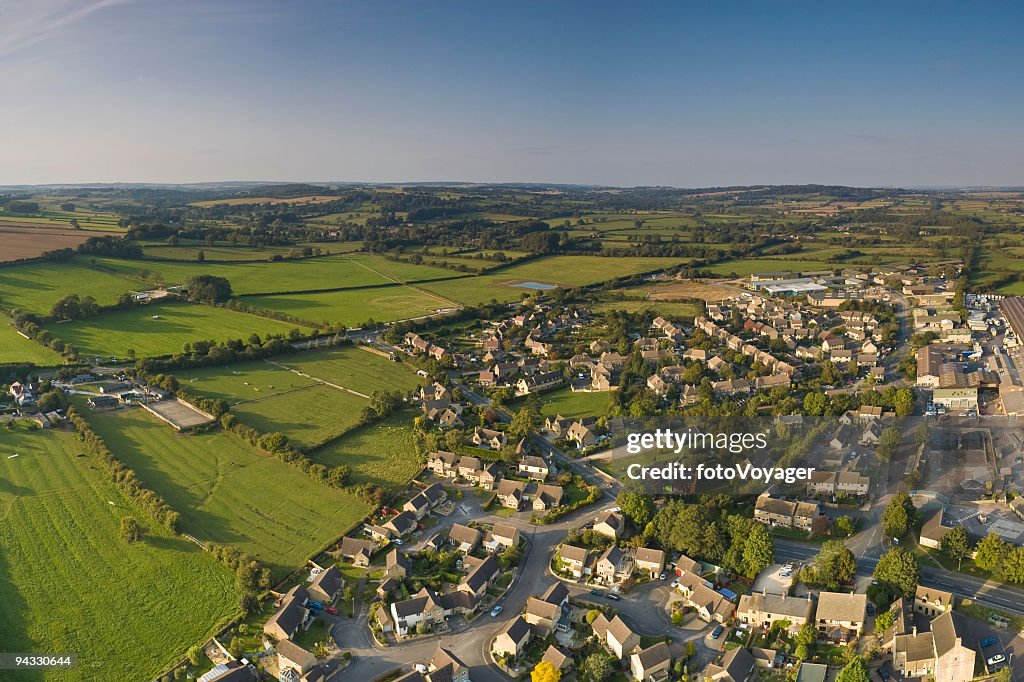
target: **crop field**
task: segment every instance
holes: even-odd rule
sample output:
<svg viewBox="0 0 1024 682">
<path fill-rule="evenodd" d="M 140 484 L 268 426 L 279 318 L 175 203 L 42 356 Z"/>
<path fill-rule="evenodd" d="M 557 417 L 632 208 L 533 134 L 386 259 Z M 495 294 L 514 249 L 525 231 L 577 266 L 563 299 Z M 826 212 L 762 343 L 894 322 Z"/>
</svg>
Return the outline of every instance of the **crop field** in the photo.
<svg viewBox="0 0 1024 682">
<path fill-rule="evenodd" d="M 0 598 L 5 616 L 0 619 L 0 640 L 7 651 L 77 652 L 78 669 L 5 679 L 88 680 L 104 681 L 154 679 L 160 671 L 182 656 L 191 645 L 213 634 L 238 608 L 234 577 L 200 548 L 159 528 L 92 465 L 73 435 L 57 431 L 14 431 L 0 428 L 0 570 Z M 132 515 L 148 528 L 144 541 L 128 544 L 118 537 L 120 518 Z"/>
<path fill-rule="evenodd" d="M 371 319 L 379 322 L 411 318 L 430 314 L 440 309 L 452 307 L 452 303 L 423 292 L 428 288 L 421 286 L 415 288 L 399 285 L 386 287 L 346 291 L 338 291 L 307 294 L 284 294 L 246 297 L 245 301 L 257 307 L 280 312 L 316 323 L 339 323 L 349 327 L 356 327 Z"/>
<path fill-rule="evenodd" d="M 155 304 L 108 312 L 92 318 L 52 324 L 46 327 L 51 333 L 88 355 L 130 357 L 129 349 L 138 357 L 172 354 L 181 352 L 184 344 L 200 340 L 246 339 L 250 335 L 286 334 L 297 325 L 212 306 L 181 303 Z"/>
<path fill-rule="evenodd" d="M 123 292 L 140 289 L 140 283 L 88 264 L 85 260 L 77 259 L 66 263 L 34 263 L 0 267 L 0 307 L 7 309 L 18 308 L 45 315 L 57 300 L 71 293 L 76 293 L 82 296 L 93 296 L 101 305 L 114 304 Z"/>
<path fill-rule="evenodd" d="M 423 381 L 413 366 L 402 362 L 393 362 L 384 357 L 354 346 L 342 346 L 324 350 L 297 353 L 276 358 L 277 362 L 319 379 L 345 387 L 364 394 L 370 394 L 376 389 L 407 391 L 419 386 Z"/>
<path fill-rule="evenodd" d="M 75 211 L 53 210 L 42 210 L 33 214 L 11 213 L 0 211 L 0 226 L 11 225 L 22 225 L 44 227 L 73 228 L 71 220 L 76 221 L 80 230 L 103 232 L 101 233 L 124 232 L 124 228 L 120 227 L 119 222 L 120 218 L 116 214 L 75 209 Z"/>
<path fill-rule="evenodd" d="M 413 440 L 412 420 L 415 415 L 411 410 L 399 412 L 380 422 L 358 428 L 310 453 L 311 459 L 332 466 L 344 464 L 350 467 L 355 481 L 376 483 L 392 493 L 396 492 L 421 470 L 423 464 L 418 461 Z"/>
<path fill-rule="evenodd" d="M 183 283 L 190 275 L 207 274 L 228 278 L 236 295 L 293 292 L 375 286 L 398 282 L 428 280 L 452 276 L 452 271 L 428 266 L 394 262 L 380 257 L 362 254 L 338 255 L 277 262 L 197 263 L 161 261 L 134 261 L 105 258 L 96 260 L 115 272 L 143 283 L 173 285 Z"/>
<path fill-rule="evenodd" d="M 38 257 L 47 251 L 76 247 L 91 237 L 104 236 L 104 232 L 85 231 L 67 227 L 49 227 L 11 221 L 0 221 L 0 262 Z"/>
<path fill-rule="evenodd" d="M 346 531 L 369 511 L 369 504 L 349 493 L 314 482 L 297 469 L 250 447 L 235 435 L 223 432 L 182 435 L 139 408 L 100 413 L 86 412 L 86 416 L 117 457 L 134 470 L 143 484 L 161 494 L 172 507 L 182 512 L 181 528 L 200 539 L 235 545 L 266 563 L 278 578 L 302 563 L 326 543 Z"/>
<path fill-rule="evenodd" d="M 338 196 L 328 195 L 311 195 L 291 198 L 253 197 L 239 197 L 195 202 L 190 205 L 201 207 L 211 207 L 221 205 L 235 206 L 265 204 L 269 205 L 288 204 L 312 204 L 323 203 L 337 200 Z"/>
<path fill-rule="evenodd" d="M 740 276 L 746 276 L 752 273 L 790 271 L 794 272 L 830 270 L 838 266 L 823 261 L 801 260 L 792 258 L 786 259 L 741 259 L 725 261 L 712 265 L 706 269 L 718 274 L 728 276 L 734 273 Z"/>
<path fill-rule="evenodd" d="M 0 363 L 28 362 L 41 366 L 54 366 L 64 364 L 61 356 L 38 343 L 23 337 L 12 327 L 0 322 Z"/>
</svg>

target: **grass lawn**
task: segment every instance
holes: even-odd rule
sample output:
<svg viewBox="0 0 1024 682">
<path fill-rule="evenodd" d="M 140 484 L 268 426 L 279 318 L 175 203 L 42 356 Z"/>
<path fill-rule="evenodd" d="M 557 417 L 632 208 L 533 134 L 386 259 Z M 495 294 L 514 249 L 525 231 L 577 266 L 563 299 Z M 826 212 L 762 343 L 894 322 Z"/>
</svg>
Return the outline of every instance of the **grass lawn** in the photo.
<svg viewBox="0 0 1024 682">
<path fill-rule="evenodd" d="M 11 326 L 0 323 L 0 362 L 29 362 L 41 366 L 54 366 L 64 364 L 61 356 L 45 347 L 35 341 L 24 338 Z"/>
<path fill-rule="evenodd" d="M 168 303 L 143 306 L 131 309 L 112 311 L 92 318 L 48 325 L 47 329 L 54 335 L 73 345 L 84 355 L 127 357 L 129 348 L 140 357 L 180 353 L 184 343 L 205 340 L 245 339 L 254 332 L 262 336 L 270 334 L 286 334 L 297 325 L 217 307 L 185 303 Z"/>
<path fill-rule="evenodd" d="M 543 402 L 542 411 L 543 416 L 552 416 L 558 414 L 568 418 L 579 418 L 589 416 L 601 416 L 607 413 L 613 396 L 612 392 L 573 392 L 567 387 L 541 394 Z"/>
<path fill-rule="evenodd" d="M 417 387 L 424 381 L 411 364 L 391 361 L 386 358 L 355 346 L 343 346 L 329 349 L 298 353 L 279 357 L 275 361 L 314 377 L 369 395 L 376 389 L 407 391 Z"/>
<path fill-rule="evenodd" d="M 282 312 L 315 323 L 339 323 L 349 327 L 356 327 L 372 319 L 379 322 L 410 318 L 429 314 L 439 309 L 451 307 L 451 303 L 422 292 L 417 288 L 396 285 L 379 288 L 306 294 L 287 294 L 245 297 L 245 302 L 264 309 Z"/>
<path fill-rule="evenodd" d="M 128 409 L 102 413 L 82 411 L 116 456 L 135 471 L 142 483 L 162 495 L 171 506 L 182 513 L 181 528 L 200 539 L 235 545 L 266 563 L 278 578 L 301 564 L 329 541 L 346 531 L 369 511 L 369 505 L 351 494 L 315 483 L 299 470 L 248 446 L 236 436 L 223 432 L 181 435 L 141 409 Z"/>
<path fill-rule="evenodd" d="M 0 640 L 7 651 L 77 652 L 78 668 L 66 673 L 57 672 L 4 679 L 97 680 L 153 679 L 165 667 L 182 656 L 192 644 L 203 640 L 236 611 L 235 579 L 203 550 L 154 526 L 147 515 L 104 478 L 89 457 L 78 457 L 82 447 L 71 433 L 53 431 L 17 432 L 0 429 L 0 530 L 0 598 L 5 616 L 0 619 Z M 118 537 L 119 519 L 131 515 L 150 528 L 143 542 L 127 544 Z"/>
<path fill-rule="evenodd" d="M 398 412 L 382 422 L 361 427 L 310 453 L 311 459 L 333 467 L 342 463 L 351 467 L 354 479 L 359 482 L 366 481 L 377 483 L 393 494 L 421 470 L 422 464 L 418 462 L 414 445 L 411 421 L 414 415 L 411 410 Z"/>
</svg>

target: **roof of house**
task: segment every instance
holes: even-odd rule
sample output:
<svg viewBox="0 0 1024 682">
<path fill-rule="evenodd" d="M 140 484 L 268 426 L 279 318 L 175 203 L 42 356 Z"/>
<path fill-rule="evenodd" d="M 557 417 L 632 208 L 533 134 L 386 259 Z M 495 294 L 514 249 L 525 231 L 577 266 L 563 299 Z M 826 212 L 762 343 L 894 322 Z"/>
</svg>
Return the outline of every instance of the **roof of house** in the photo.
<svg viewBox="0 0 1024 682">
<path fill-rule="evenodd" d="M 305 668 L 315 665 L 317 660 L 315 655 L 311 652 L 296 644 L 290 640 L 280 640 L 276 646 L 276 652 L 281 656 L 299 665 L 300 667 Z"/>
<path fill-rule="evenodd" d="M 560 649 L 553 645 L 549 645 L 542 658 L 542 661 L 550 663 L 557 669 L 565 667 L 572 659 Z"/>
<path fill-rule="evenodd" d="M 506 627 L 501 630 L 500 634 L 505 634 L 514 642 L 520 642 L 530 635 L 531 629 L 529 624 L 520 616 L 508 623 Z"/>
<path fill-rule="evenodd" d="M 509 524 L 499 523 L 495 523 L 492 530 L 492 535 L 496 537 L 508 538 L 512 538 L 516 537 L 518 533 L 518 529 Z"/>
<path fill-rule="evenodd" d="M 963 639 L 968 629 L 963 617 L 960 613 L 948 610 L 933 620 L 931 624 L 931 630 L 933 635 L 936 655 L 940 657 L 959 645 L 964 646 Z"/>
<path fill-rule="evenodd" d="M 948 606 L 952 605 L 954 597 L 953 593 L 947 591 L 921 586 L 919 585 L 916 590 L 916 597 L 930 603 L 936 603 Z"/>
<path fill-rule="evenodd" d="M 304 620 L 307 611 L 303 604 L 308 597 L 308 593 L 304 587 L 297 586 L 286 594 L 281 604 L 267 622 L 265 627 L 271 627 L 275 625 L 285 632 L 290 633 L 294 632 Z"/>
<path fill-rule="evenodd" d="M 755 666 L 755 661 L 752 655 L 744 647 L 737 647 L 725 653 L 720 664 L 710 664 L 707 668 L 706 677 L 718 680 L 730 680 L 734 682 L 743 682 L 747 678 L 750 671 Z"/>
<path fill-rule="evenodd" d="M 637 563 L 655 564 L 664 565 L 665 554 L 663 550 L 647 548 L 637 548 L 635 558 Z"/>
<path fill-rule="evenodd" d="M 311 587 L 318 588 L 327 594 L 332 595 L 338 592 L 344 585 L 344 578 L 341 572 L 336 566 L 332 565 L 318 574 L 311 583 Z"/>
<path fill-rule="evenodd" d="M 589 553 L 587 549 L 574 546 L 575 545 L 563 544 L 559 549 L 559 556 L 565 560 L 577 562 L 585 562 Z"/>
<path fill-rule="evenodd" d="M 634 654 L 638 657 L 641 665 L 646 670 L 671 660 L 671 654 L 668 645 L 664 642 L 658 642 L 658 643 L 639 651 Z"/>
<path fill-rule="evenodd" d="M 527 601 L 525 612 L 526 614 L 554 621 L 560 616 L 561 609 L 559 604 L 548 602 L 534 596 L 530 596 Z"/>
<path fill-rule="evenodd" d="M 632 630 L 617 614 L 609 623 L 607 633 L 620 643 L 625 643 L 628 639 L 636 634 Z"/>
<path fill-rule="evenodd" d="M 386 559 L 386 567 L 390 568 L 393 566 L 399 566 L 407 570 L 409 569 L 410 565 L 408 557 L 396 548 L 390 551 Z"/>
<path fill-rule="evenodd" d="M 601 524 L 603 523 L 613 528 L 617 529 L 622 527 L 624 521 L 624 517 L 620 513 L 608 510 L 607 510 L 600 513 L 595 520 L 595 525 Z"/>
<path fill-rule="evenodd" d="M 894 654 L 909 662 L 926 661 L 935 657 L 933 632 L 922 632 L 920 633 L 896 635 L 894 639 Z"/>
<path fill-rule="evenodd" d="M 926 519 L 922 525 L 920 534 L 921 538 L 929 539 L 938 543 L 951 528 L 942 525 L 944 510 L 943 508 L 939 508 Z"/>
<path fill-rule="evenodd" d="M 750 612 L 764 613 L 792 617 L 811 618 L 813 607 L 813 602 L 806 598 L 787 596 L 781 596 L 761 593 L 745 594 L 740 597 L 739 604 L 737 611 L 741 613 Z"/>
<path fill-rule="evenodd" d="M 612 545 L 605 550 L 600 556 L 598 560 L 599 563 L 604 562 L 609 562 L 615 567 L 619 566 L 622 562 L 624 555 L 621 549 L 614 545 Z"/>
<path fill-rule="evenodd" d="M 816 617 L 819 621 L 824 620 L 846 622 L 864 622 L 867 603 L 867 595 L 829 592 L 819 592 Z"/>
<path fill-rule="evenodd" d="M 497 562 L 490 556 L 489 556 L 468 573 L 464 581 L 467 586 L 475 592 L 482 588 L 499 572 L 500 568 Z"/>
<path fill-rule="evenodd" d="M 388 520 L 384 525 L 391 528 L 400 533 L 408 532 L 417 526 L 417 520 L 414 514 L 408 511 L 403 511 L 394 517 Z"/>
<path fill-rule="evenodd" d="M 454 523 L 449 531 L 449 537 L 453 542 L 475 544 L 479 539 L 481 534 L 480 530 L 458 523 Z"/>
</svg>

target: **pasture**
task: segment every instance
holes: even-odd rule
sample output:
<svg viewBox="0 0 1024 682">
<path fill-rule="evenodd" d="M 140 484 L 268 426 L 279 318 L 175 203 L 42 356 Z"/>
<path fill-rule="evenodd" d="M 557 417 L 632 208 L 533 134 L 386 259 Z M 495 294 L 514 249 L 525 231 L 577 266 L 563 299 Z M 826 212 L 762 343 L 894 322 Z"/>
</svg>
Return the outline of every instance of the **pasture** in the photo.
<svg viewBox="0 0 1024 682">
<path fill-rule="evenodd" d="M 135 261 L 107 258 L 97 259 L 98 263 L 116 273 L 139 282 L 137 286 L 167 285 L 181 284 L 191 276 L 201 274 L 220 276 L 228 279 L 235 295 L 282 293 L 378 286 L 396 282 L 428 280 L 452 276 L 451 271 L 427 266 L 393 262 L 381 257 L 362 254 L 335 255 L 277 262 L 198 263 L 163 261 Z"/>
<path fill-rule="evenodd" d="M 64 364 L 61 356 L 35 341 L 24 338 L 12 327 L 6 324 L 0 323 L 0 363 L 28 362 L 40 366 L 54 366 Z"/>
<path fill-rule="evenodd" d="M 423 465 L 417 458 L 413 436 L 412 421 L 415 414 L 411 409 L 399 412 L 380 422 L 358 428 L 310 453 L 310 458 L 329 466 L 344 464 L 351 468 L 355 481 L 375 483 L 383 487 L 390 493 L 395 493 L 420 471 Z"/>
<path fill-rule="evenodd" d="M 545 417 L 560 414 L 564 417 L 571 418 L 580 418 L 588 416 L 602 416 L 608 412 L 613 395 L 609 392 L 573 392 L 568 386 L 554 391 L 541 394 L 542 402 L 542 413 Z"/>
<path fill-rule="evenodd" d="M 344 433 L 358 424 L 361 411 L 368 405 L 368 401 L 362 397 L 321 384 L 317 384 L 288 393 L 251 400 L 233 407 L 232 411 L 238 418 L 262 432 L 283 432 L 295 446 L 305 448 L 316 447 Z"/>
<path fill-rule="evenodd" d="M 100 413 L 84 410 L 84 414 L 115 455 L 135 471 L 143 485 L 161 494 L 181 515 L 181 528 L 199 539 L 231 544 L 263 561 L 279 579 L 351 527 L 367 513 L 371 505 L 349 493 L 314 482 L 299 470 L 251 447 L 235 435 L 221 431 L 183 436 L 139 408 Z"/>
<path fill-rule="evenodd" d="M 6 616 L 0 619 L 0 640 L 7 651 L 77 652 L 78 668 L 65 672 L 48 672 L 23 679 L 112 681 L 154 679 L 160 671 L 183 656 L 189 647 L 211 635 L 237 611 L 237 595 L 233 576 L 197 545 L 163 531 L 101 474 L 89 457 L 79 455 L 82 446 L 70 432 L 0 430 L 0 571 L 0 599 Z M 118 529 L 123 516 L 133 516 L 148 528 L 144 541 L 130 544 L 120 539 Z"/>
<path fill-rule="evenodd" d="M 143 357 L 181 353 L 184 344 L 200 340 L 244 339 L 254 333 L 264 336 L 271 334 L 286 334 L 297 325 L 211 306 L 179 302 L 175 303 L 155 304 L 108 312 L 92 318 L 49 324 L 47 330 L 86 355 L 130 357 L 133 351 L 135 356 Z"/>
<path fill-rule="evenodd" d="M 348 291 L 337 291 L 307 294 L 283 294 L 245 297 L 245 302 L 260 308 L 281 312 L 313 323 L 342 324 L 348 327 L 357 327 L 372 319 L 377 322 L 412 318 L 430 314 L 440 309 L 453 307 L 452 303 L 425 292 L 426 287 L 409 287 L 396 284 L 392 286 Z"/>
<path fill-rule="evenodd" d="M 376 389 L 396 390 L 406 392 L 422 384 L 424 380 L 415 373 L 415 366 L 402 362 L 393 362 L 384 357 L 355 346 L 341 346 L 329 349 L 291 354 L 274 359 L 280 364 L 325 381 L 343 386 L 358 392 L 369 395 Z"/>
<path fill-rule="evenodd" d="M 105 269 L 91 265 L 83 259 L 79 258 L 65 263 L 31 263 L 0 267 L 0 306 L 8 310 L 17 308 L 40 314 L 48 314 L 53 304 L 68 294 L 76 293 L 80 296 L 92 296 L 102 305 L 114 304 L 122 293 L 140 289 L 140 283 Z"/>
</svg>

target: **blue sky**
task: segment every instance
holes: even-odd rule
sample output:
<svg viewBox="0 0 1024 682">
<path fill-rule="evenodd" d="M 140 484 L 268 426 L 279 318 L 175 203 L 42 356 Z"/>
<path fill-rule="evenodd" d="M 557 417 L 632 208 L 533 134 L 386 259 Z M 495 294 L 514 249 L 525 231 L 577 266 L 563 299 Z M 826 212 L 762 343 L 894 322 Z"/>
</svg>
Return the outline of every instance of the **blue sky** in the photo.
<svg viewBox="0 0 1024 682">
<path fill-rule="evenodd" d="M 389 1 L 357 2 L 93 0 L 0 0 L 0 184 L 63 182 L 184 182 L 226 180 L 317 181 L 513 181 L 682 186 L 813 182 L 864 185 L 1024 185 L 1024 45 L 1018 36 L 1024 12 L 1021 3 L 906 2 L 896 3 L 676 3 Z"/>
</svg>

